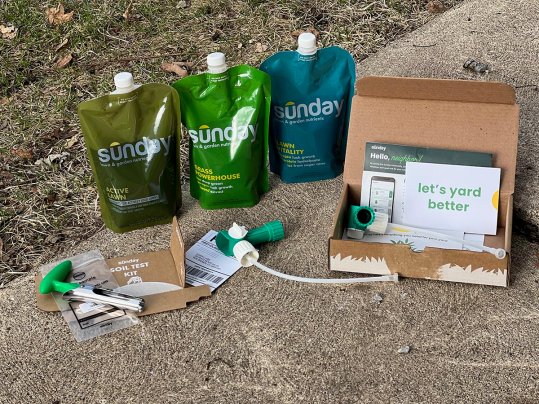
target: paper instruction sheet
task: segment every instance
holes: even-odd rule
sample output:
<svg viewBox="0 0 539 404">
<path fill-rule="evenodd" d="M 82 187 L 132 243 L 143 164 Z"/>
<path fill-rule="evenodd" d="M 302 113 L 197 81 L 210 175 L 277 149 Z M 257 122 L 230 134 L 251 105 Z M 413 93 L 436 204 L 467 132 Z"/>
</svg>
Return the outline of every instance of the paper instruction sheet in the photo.
<svg viewBox="0 0 539 404">
<path fill-rule="evenodd" d="M 431 234 L 427 234 L 408 229 L 397 224 L 389 223 L 385 234 L 379 234 L 366 231 L 361 241 L 364 242 L 369 242 L 409 246 L 412 251 L 417 252 L 423 251 L 426 247 L 461 250 L 463 249 L 463 244 L 459 242 L 446 239 L 444 235 L 459 239 L 463 239 L 464 233 L 457 231 L 445 231 L 435 230 L 438 232 L 443 233 L 438 236 Z M 349 239 L 345 233 L 342 240 Z"/>
<path fill-rule="evenodd" d="M 233 257 L 229 257 L 223 254 L 217 247 L 215 241 L 217 231 L 210 230 L 186 252 L 185 260 L 186 268 L 186 283 L 193 286 L 208 285 L 212 292 L 221 285 L 237 271 L 241 266 L 239 262 Z"/>
</svg>

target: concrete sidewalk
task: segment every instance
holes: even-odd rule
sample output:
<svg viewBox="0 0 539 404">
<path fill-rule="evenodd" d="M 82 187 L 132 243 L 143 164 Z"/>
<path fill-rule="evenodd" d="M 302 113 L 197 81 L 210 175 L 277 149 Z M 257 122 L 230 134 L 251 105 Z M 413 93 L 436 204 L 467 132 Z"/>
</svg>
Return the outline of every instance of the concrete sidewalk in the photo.
<svg viewBox="0 0 539 404">
<path fill-rule="evenodd" d="M 404 279 L 401 283 L 346 287 L 315 286 L 292 283 L 262 273 L 253 268 L 241 270 L 210 298 L 190 305 L 187 309 L 142 318 L 141 325 L 77 345 L 60 315 L 40 312 L 35 307 L 32 276 L 21 277 L 0 291 L 0 402 L 121 402 L 132 403 L 183 402 L 508 402 L 534 402 L 539 396 L 539 305 L 538 301 L 539 259 L 538 246 L 515 234 L 512 253 L 513 261 L 511 285 L 508 289 Z M 492 64 L 493 70 L 487 78 L 520 86 L 538 84 L 537 59 L 539 4 L 523 1 L 495 0 L 488 2 L 470 0 L 360 64 L 360 74 L 487 79 L 464 72 L 461 65 L 469 56 Z M 327 276 L 327 235 L 341 186 L 340 179 L 309 184 L 283 185 L 273 177 L 272 189 L 256 208 L 205 212 L 187 195 L 180 220 L 187 246 L 192 244 L 210 228 L 223 229 L 236 219 L 248 226 L 279 218 L 284 221 L 288 236 L 284 241 L 261 248 L 261 261 L 289 273 L 305 276 Z M 522 87 L 517 91 L 522 110 L 522 127 L 515 206 L 522 223 L 532 229 L 539 224 L 537 189 L 537 142 L 533 128 L 539 128 L 539 92 L 532 87 Z M 170 226 L 161 226 L 120 236 L 105 230 L 62 256 L 97 248 L 107 257 L 167 247 Z M 406 344 L 412 348 L 408 355 L 396 352 Z M 384 295 L 381 304 L 372 300 L 376 293 Z"/>
</svg>

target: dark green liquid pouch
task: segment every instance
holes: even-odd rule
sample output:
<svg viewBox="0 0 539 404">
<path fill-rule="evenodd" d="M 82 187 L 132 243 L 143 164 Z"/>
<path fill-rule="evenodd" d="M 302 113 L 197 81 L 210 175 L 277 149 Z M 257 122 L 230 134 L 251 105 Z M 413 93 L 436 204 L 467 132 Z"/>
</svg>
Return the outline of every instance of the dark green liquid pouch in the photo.
<svg viewBox="0 0 539 404">
<path fill-rule="evenodd" d="M 172 87 L 162 84 L 145 84 L 125 94 L 110 94 L 81 103 L 78 108 L 78 112 L 85 141 L 88 156 L 97 185 L 102 216 L 106 226 L 116 232 L 123 232 L 169 222 L 181 204 L 179 157 L 179 137 L 181 133 L 179 98 L 176 92 Z"/>
</svg>

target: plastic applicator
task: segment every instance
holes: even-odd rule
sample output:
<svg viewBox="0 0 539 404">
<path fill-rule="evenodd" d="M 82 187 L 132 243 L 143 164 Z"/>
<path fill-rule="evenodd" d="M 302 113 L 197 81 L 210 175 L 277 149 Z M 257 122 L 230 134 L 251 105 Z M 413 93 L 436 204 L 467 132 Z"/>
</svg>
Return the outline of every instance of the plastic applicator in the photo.
<svg viewBox="0 0 539 404">
<path fill-rule="evenodd" d="M 444 233 L 403 225 L 393 225 L 393 231 L 412 231 L 420 233 L 427 235 L 431 235 L 448 240 L 460 243 L 465 246 L 474 247 L 483 251 L 488 252 L 495 256 L 496 258 L 501 259 L 505 258 L 507 253 L 504 249 L 500 248 L 489 247 L 485 245 L 479 243 L 471 242 L 467 240 L 456 237 L 453 237 Z"/>
<path fill-rule="evenodd" d="M 376 233 L 385 234 L 388 224 L 388 215 L 380 212 L 374 212 L 373 209 L 367 206 L 360 206 L 352 205 L 349 212 L 348 225 L 346 232 L 347 236 L 353 239 L 362 239 L 365 231 L 370 231 Z M 448 240 L 457 242 L 470 247 L 474 247 L 490 253 L 500 259 L 504 259 L 507 253 L 503 248 L 497 248 L 489 247 L 479 243 L 470 242 L 470 241 L 435 231 L 426 229 L 417 228 L 410 226 L 397 224 L 393 224 L 393 231 L 398 231 L 402 232 L 411 231 L 427 235 L 431 235 Z"/>
<path fill-rule="evenodd" d="M 259 256 L 258 252 L 253 244 L 257 244 L 269 241 L 277 241 L 284 238 L 284 228 L 280 221 L 269 222 L 258 228 L 252 229 L 248 231 L 244 226 L 240 226 L 235 223 L 228 231 L 223 230 L 218 233 L 216 237 L 216 243 L 220 251 L 229 256 L 234 256 L 243 267 L 255 266 L 261 270 L 275 276 L 288 280 L 306 283 L 329 284 L 341 284 L 364 283 L 387 281 L 398 282 L 399 278 L 398 274 L 393 274 L 380 276 L 342 279 L 320 278 L 309 278 L 290 275 L 272 269 L 258 262 Z"/>
</svg>

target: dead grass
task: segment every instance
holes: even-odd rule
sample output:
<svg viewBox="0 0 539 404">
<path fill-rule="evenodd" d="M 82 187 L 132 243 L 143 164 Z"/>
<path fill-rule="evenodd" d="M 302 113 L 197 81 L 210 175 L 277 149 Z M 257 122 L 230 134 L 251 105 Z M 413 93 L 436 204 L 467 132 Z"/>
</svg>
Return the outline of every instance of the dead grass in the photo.
<svg viewBox="0 0 539 404">
<path fill-rule="evenodd" d="M 0 286 L 21 272 L 26 272 L 51 258 L 60 250 L 77 243 L 102 228 L 93 178 L 86 158 L 76 112 L 77 103 L 112 90 L 112 76 L 120 70 L 130 70 L 139 82 L 172 82 L 176 77 L 159 69 L 162 62 L 181 61 L 195 62 L 191 73 L 203 72 L 206 53 L 219 50 L 225 52 L 230 65 L 241 63 L 256 65 L 274 52 L 295 47 L 292 32 L 312 27 L 319 31 L 322 45 L 339 45 L 351 52 L 356 61 L 360 61 L 403 34 L 423 24 L 432 16 L 426 10 L 426 0 L 316 0 L 312 1 L 252 0 L 139 1 L 64 1 L 66 12 L 75 11 L 73 20 L 58 26 L 48 25 L 44 9 L 58 4 L 26 0 L 0 0 L 0 24 L 12 24 L 19 29 L 14 39 L 0 39 L 0 189 Z M 57 61 L 69 54 L 73 56 L 71 63 L 63 69 L 54 68 Z M 460 0 L 445 0 L 445 5 L 452 6 Z M 44 160 L 64 154 L 49 164 Z M 185 143 L 183 161 L 187 158 Z M 127 19 L 122 15 L 129 8 Z M 62 49 L 56 49 L 67 40 Z"/>
</svg>

